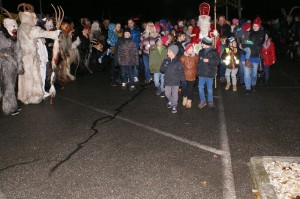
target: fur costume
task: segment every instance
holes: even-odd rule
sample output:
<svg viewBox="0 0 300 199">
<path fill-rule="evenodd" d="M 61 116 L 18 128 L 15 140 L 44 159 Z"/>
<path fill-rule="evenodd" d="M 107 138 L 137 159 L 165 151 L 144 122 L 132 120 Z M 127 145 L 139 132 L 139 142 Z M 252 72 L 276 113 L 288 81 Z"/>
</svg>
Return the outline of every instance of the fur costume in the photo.
<svg viewBox="0 0 300 199">
<path fill-rule="evenodd" d="M 40 65 L 41 67 L 41 58 L 38 52 L 39 47 L 38 46 L 39 39 L 46 38 L 54 39 L 58 39 L 58 35 L 60 34 L 60 31 L 47 31 L 36 25 L 37 21 L 37 18 L 33 8 L 31 5 L 22 3 L 18 6 L 19 15 L 20 23 L 17 36 L 22 50 L 22 58 L 24 69 L 24 75 L 19 75 L 18 88 L 18 99 L 25 104 L 37 104 L 41 102 L 44 97 L 44 91 L 42 79 Z M 23 5 L 23 11 L 19 11 L 19 9 Z"/>
<path fill-rule="evenodd" d="M 4 114 L 8 115 L 18 111 L 18 106 L 15 91 L 17 78 L 18 74 L 23 74 L 23 69 L 21 61 L 21 52 L 18 41 L 17 42 L 16 35 L 18 26 L 16 20 L 8 18 L 5 18 L 3 22 L 5 29 L 0 34 L 0 99 L 2 99 L 2 110 Z"/>
</svg>

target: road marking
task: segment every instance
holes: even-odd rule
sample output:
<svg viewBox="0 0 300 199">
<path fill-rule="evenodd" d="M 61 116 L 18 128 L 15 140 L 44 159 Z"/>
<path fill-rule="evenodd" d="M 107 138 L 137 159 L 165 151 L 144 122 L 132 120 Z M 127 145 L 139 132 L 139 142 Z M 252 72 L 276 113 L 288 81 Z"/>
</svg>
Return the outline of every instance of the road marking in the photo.
<svg viewBox="0 0 300 199">
<path fill-rule="evenodd" d="M 208 146 L 204 145 L 198 143 L 179 136 L 174 135 L 150 126 L 145 125 L 134 121 L 124 117 L 116 115 L 104 110 L 99 109 L 89 105 L 64 97 L 60 96 L 57 96 L 63 99 L 79 105 L 83 106 L 87 108 L 104 114 L 109 115 L 126 122 L 133 124 L 137 126 L 142 127 L 149 130 L 159 134 L 176 140 L 190 145 L 198 148 L 215 154 L 220 155 L 224 154 L 224 151 Z"/>
<path fill-rule="evenodd" d="M 211 147 L 204 145 L 198 143 L 163 131 L 153 127 L 142 124 L 121 116 L 116 115 L 104 110 L 99 109 L 89 105 L 76 101 L 66 97 L 58 96 L 63 99 L 87 108 L 92 110 L 98 112 L 108 115 L 135 125 L 159 134 L 176 140 L 198 148 L 207 151 L 221 156 L 222 167 L 223 181 L 223 199 L 236 199 L 236 195 L 233 175 L 232 172 L 232 168 L 230 151 L 228 141 L 226 121 L 225 116 L 222 95 L 219 89 L 219 114 L 221 138 L 221 150 Z"/>
<path fill-rule="evenodd" d="M 225 152 L 221 157 L 221 159 L 223 167 L 222 166 L 223 172 L 222 170 L 223 178 L 223 199 L 236 199 L 236 195 L 234 181 L 234 176 L 233 178 L 231 159 L 229 144 L 228 140 L 227 129 L 226 121 L 224 108 L 222 94 L 219 87 L 218 91 L 219 95 L 219 119 L 220 123 L 221 141 L 221 150 Z"/>
</svg>

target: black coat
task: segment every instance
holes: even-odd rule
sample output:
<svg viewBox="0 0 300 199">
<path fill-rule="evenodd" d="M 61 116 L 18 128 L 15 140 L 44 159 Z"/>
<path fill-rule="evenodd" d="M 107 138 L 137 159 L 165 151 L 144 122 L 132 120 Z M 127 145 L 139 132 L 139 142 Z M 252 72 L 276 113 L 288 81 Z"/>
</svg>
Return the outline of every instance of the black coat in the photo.
<svg viewBox="0 0 300 199">
<path fill-rule="evenodd" d="M 204 77 L 215 78 L 215 77 L 217 70 L 217 66 L 220 64 L 221 60 L 219 55 L 217 51 L 214 46 L 212 46 L 208 48 L 202 48 L 199 52 L 199 60 L 197 64 L 197 76 L 202 77 Z M 205 63 L 203 60 L 205 58 L 209 59 L 209 61 Z"/>
<path fill-rule="evenodd" d="M 164 78 L 164 82 L 165 86 L 180 86 L 180 81 L 184 81 L 185 80 L 183 68 L 183 65 L 178 56 L 171 60 L 170 58 L 166 58 L 163 62 L 161 66 L 160 71 L 161 73 L 165 74 Z"/>
</svg>

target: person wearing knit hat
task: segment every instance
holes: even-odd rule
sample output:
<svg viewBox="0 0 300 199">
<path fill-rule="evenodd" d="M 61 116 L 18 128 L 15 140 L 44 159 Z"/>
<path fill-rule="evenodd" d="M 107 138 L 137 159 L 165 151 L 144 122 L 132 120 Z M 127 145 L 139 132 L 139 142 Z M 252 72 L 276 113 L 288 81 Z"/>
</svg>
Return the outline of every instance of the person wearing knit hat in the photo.
<svg viewBox="0 0 300 199">
<path fill-rule="evenodd" d="M 202 42 L 202 48 L 199 52 L 198 57 L 199 55 L 199 59 L 197 65 L 197 75 L 199 80 L 198 85 L 200 104 L 197 106 L 201 109 L 203 109 L 207 104 L 206 102 L 208 102 L 208 106 L 210 108 L 214 108 L 213 95 L 213 81 L 216 75 L 217 71 L 217 66 L 221 63 L 220 56 L 218 52 L 212 43 L 212 39 L 208 37 L 203 37 Z M 207 94 L 207 100 L 206 100 L 204 88 L 206 84 Z"/>
<path fill-rule="evenodd" d="M 185 81 L 185 79 L 183 69 L 183 65 L 178 56 L 176 56 L 179 50 L 177 45 L 171 45 L 168 47 L 167 56 L 168 56 L 163 62 L 161 66 L 160 71 L 164 75 L 165 95 L 168 101 L 167 106 L 167 107 L 172 109 L 172 113 L 177 113 L 178 97 L 179 86 L 181 85 L 181 82 Z"/>
<path fill-rule="evenodd" d="M 198 60 L 198 56 L 195 52 L 193 47 L 195 46 L 191 43 L 186 43 L 184 46 L 185 51 L 183 55 L 179 57 L 183 65 L 183 68 L 185 76 L 185 85 L 183 88 L 183 98 L 182 105 L 187 108 L 191 108 L 192 106 L 193 94 L 193 90 L 197 75 L 196 64 L 197 66 Z"/>
<path fill-rule="evenodd" d="M 193 48 L 193 44 L 189 42 L 188 43 L 184 43 L 183 46 L 185 52 L 186 52 L 191 48 Z"/>
<path fill-rule="evenodd" d="M 253 20 L 253 22 L 252 29 L 250 33 L 248 38 L 248 42 L 241 44 L 242 49 L 243 48 L 247 48 L 246 47 L 251 49 L 250 62 L 251 60 L 251 68 L 246 65 L 247 61 L 245 55 L 242 55 L 241 58 L 244 70 L 244 78 L 246 91 L 246 95 L 249 95 L 251 92 L 256 90 L 257 76 L 258 68 L 260 61 L 260 55 L 262 47 L 265 37 L 263 28 L 261 26 L 261 19 L 258 17 Z"/>
<path fill-rule="evenodd" d="M 260 28 L 262 24 L 260 17 L 256 17 L 253 22 L 253 26 L 258 26 Z"/>
<path fill-rule="evenodd" d="M 232 25 L 238 25 L 239 23 L 239 19 L 235 18 L 233 18 L 232 21 Z"/>
<path fill-rule="evenodd" d="M 243 29 L 241 30 L 248 31 L 251 29 L 251 23 L 246 22 L 246 23 L 243 24 L 241 28 Z"/>
</svg>

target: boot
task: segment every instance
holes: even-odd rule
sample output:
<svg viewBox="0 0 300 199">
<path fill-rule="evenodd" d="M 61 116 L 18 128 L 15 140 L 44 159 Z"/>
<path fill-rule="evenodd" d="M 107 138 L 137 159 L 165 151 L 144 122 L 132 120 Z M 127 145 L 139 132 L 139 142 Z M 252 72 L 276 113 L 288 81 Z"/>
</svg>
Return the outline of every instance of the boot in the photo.
<svg viewBox="0 0 300 199">
<path fill-rule="evenodd" d="M 252 65 L 249 59 L 246 59 L 245 62 L 245 66 L 248 67 L 252 67 Z"/>
<path fill-rule="evenodd" d="M 187 108 L 191 108 L 192 106 L 192 100 L 187 100 L 186 107 Z"/>
<path fill-rule="evenodd" d="M 231 85 L 230 81 L 229 83 L 228 81 L 225 87 L 225 90 L 229 90 Z"/>
<path fill-rule="evenodd" d="M 237 91 L 237 86 L 235 85 L 233 85 L 233 91 Z"/>
<path fill-rule="evenodd" d="M 183 97 L 183 100 L 182 105 L 185 106 L 187 105 L 187 97 Z"/>
</svg>

